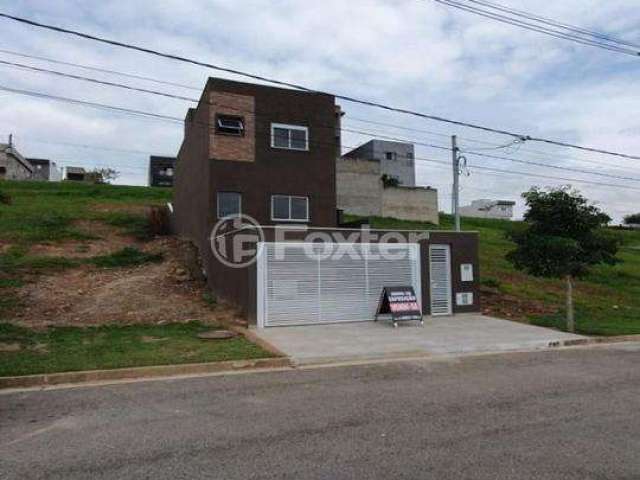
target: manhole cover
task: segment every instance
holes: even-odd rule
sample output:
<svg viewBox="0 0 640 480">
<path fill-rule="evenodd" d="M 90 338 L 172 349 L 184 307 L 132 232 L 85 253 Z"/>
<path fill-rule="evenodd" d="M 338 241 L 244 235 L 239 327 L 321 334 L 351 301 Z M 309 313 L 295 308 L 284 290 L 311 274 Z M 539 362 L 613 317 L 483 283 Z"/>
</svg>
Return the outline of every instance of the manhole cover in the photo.
<svg viewBox="0 0 640 480">
<path fill-rule="evenodd" d="M 228 339 L 236 337 L 238 334 L 232 331 L 226 330 L 216 330 L 204 332 L 197 334 L 198 338 L 210 340 L 217 340 Z"/>
</svg>

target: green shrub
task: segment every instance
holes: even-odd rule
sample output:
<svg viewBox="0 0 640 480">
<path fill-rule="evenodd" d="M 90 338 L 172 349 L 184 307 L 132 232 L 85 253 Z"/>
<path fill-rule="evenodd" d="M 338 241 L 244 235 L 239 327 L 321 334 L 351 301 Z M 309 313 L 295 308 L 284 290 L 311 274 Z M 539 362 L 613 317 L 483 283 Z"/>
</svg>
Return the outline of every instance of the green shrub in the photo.
<svg viewBox="0 0 640 480">
<path fill-rule="evenodd" d="M 640 224 L 640 213 L 635 213 L 637 214 L 632 214 L 625 217 L 624 218 L 624 223 L 628 225 L 636 224 Z"/>
<path fill-rule="evenodd" d="M 480 283 L 482 285 L 489 288 L 500 289 L 501 285 L 501 283 L 498 279 L 491 277 L 484 277 L 486 278 L 481 278 Z"/>
<path fill-rule="evenodd" d="M 12 197 L 8 194 L 2 191 L 0 191 L 0 204 L 11 205 L 12 203 Z"/>
<path fill-rule="evenodd" d="M 88 259 L 89 263 L 101 268 L 108 268 L 127 267 L 146 264 L 149 263 L 157 263 L 162 261 L 163 257 L 161 254 L 154 254 L 143 252 L 134 247 L 126 247 L 118 251 L 108 255 L 98 256 Z"/>
</svg>

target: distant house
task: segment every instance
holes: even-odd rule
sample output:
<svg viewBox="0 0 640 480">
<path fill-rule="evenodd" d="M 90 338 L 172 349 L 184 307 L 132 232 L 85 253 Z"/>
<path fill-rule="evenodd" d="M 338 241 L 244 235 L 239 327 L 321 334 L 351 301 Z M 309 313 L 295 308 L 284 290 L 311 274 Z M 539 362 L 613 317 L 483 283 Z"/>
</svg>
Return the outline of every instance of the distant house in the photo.
<svg viewBox="0 0 640 480">
<path fill-rule="evenodd" d="M 173 157 L 150 156 L 149 165 L 148 180 L 149 186 L 156 187 L 173 187 L 174 183 L 175 164 L 177 159 Z"/>
<path fill-rule="evenodd" d="M 415 178 L 415 172 L 414 145 L 410 143 L 406 143 L 374 139 L 346 153 L 343 157 L 362 159 L 379 163 L 379 169 L 382 175 L 386 175 L 397 180 L 401 186 L 414 187 L 416 183 Z"/>
<path fill-rule="evenodd" d="M 48 159 L 29 158 L 28 161 L 32 164 L 34 169 L 32 178 L 33 180 L 52 181 L 61 181 L 63 177 L 62 169 L 57 167 L 56 163 Z"/>
<path fill-rule="evenodd" d="M 29 161 L 20 154 L 11 143 L 7 144 L 0 144 L 0 180 L 29 180 L 33 176 L 34 168 Z"/>
<path fill-rule="evenodd" d="M 403 220 L 426 221 L 435 224 L 439 223 L 437 190 L 429 187 L 419 187 L 415 185 L 415 168 L 414 145 L 410 143 L 396 142 L 374 139 L 354 149 L 337 159 L 336 170 L 337 207 L 350 215 L 391 217 Z"/>
<path fill-rule="evenodd" d="M 460 207 L 460 214 L 463 216 L 481 218 L 503 219 L 510 220 L 513 216 L 513 208 L 515 205 L 515 201 L 503 200 L 499 200 L 482 199 L 472 201 L 470 205 Z"/>
<path fill-rule="evenodd" d="M 66 177 L 65 175 L 66 180 L 75 181 L 85 181 L 87 173 L 85 169 L 81 167 L 66 167 Z"/>
</svg>

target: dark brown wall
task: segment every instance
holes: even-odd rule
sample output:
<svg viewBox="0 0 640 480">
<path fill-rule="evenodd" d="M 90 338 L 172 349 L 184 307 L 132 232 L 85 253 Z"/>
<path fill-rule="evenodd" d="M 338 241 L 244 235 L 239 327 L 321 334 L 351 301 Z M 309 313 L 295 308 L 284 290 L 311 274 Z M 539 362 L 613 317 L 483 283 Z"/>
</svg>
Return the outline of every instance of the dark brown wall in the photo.
<svg viewBox="0 0 640 480">
<path fill-rule="evenodd" d="M 177 233 L 195 243 L 199 250 L 205 262 L 210 261 L 211 254 L 208 244 L 208 238 L 210 230 L 211 215 L 209 202 L 211 197 L 211 186 L 209 182 L 209 162 L 207 158 L 208 145 L 206 121 L 208 114 L 208 104 L 202 100 L 196 109 L 190 109 L 185 122 L 185 138 L 178 154 L 178 159 L 176 164 L 173 202 L 175 215 L 173 223 Z"/>
<path fill-rule="evenodd" d="M 216 211 L 216 191 L 234 191 L 242 193 L 242 211 L 256 219 L 259 223 L 267 225 L 274 224 L 271 220 L 271 194 L 282 194 L 308 196 L 310 209 L 310 226 L 336 226 L 335 155 L 337 147 L 335 132 L 336 118 L 334 96 L 304 92 L 215 79 L 211 79 L 208 88 L 238 95 L 252 96 L 255 100 L 255 162 L 232 161 L 223 159 L 211 159 L 210 181 L 212 186 L 211 208 Z M 271 148 L 270 123 L 283 123 L 309 127 L 309 151 L 297 151 Z"/>
<path fill-rule="evenodd" d="M 421 253 L 422 259 L 422 280 L 424 305 L 429 305 L 429 292 L 428 288 L 430 283 L 428 256 L 428 244 L 446 244 L 450 246 L 451 252 L 453 313 L 480 312 L 480 304 L 479 281 L 480 276 L 479 253 L 479 235 L 474 232 L 464 232 L 460 233 L 448 232 L 431 232 L 429 242 L 422 245 Z M 474 304 L 469 306 L 456 306 L 455 293 L 472 292 L 474 299 Z M 474 282 L 462 282 L 460 264 L 473 263 Z"/>
<path fill-rule="evenodd" d="M 449 245 L 451 249 L 452 285 L 453 313 L 468 313 L 481 311 L 479 287 L 480 272 L 479 267 L 478 245 L 479 237 L 476 232 L 430 232 L 429 239 L 420 242 L 421 267 L 422 303 L 425 315 L 430 314 L 429 244 L 440 244 Z M 256 321 L 256 312 L 257 292 L 255 263 L 249 267 L 242 270 L 247 274 L 240 279 L 247 284 L 235 285 L 238 300 L 242 306 L 249 323 L 255 325 Z M 471 263 L 474 267 L 474 277 L 473 282 L 462 282 L 461 277 L 460 264 Z M 469 292 L 474 293 L 474 304 L 467 306 L 456 306 L 456 293 Z M 286 239 L 290 241 L 303 240 L 305 233 L 287 232 Z M 275 236 L 275 229 L 264 229 L 265 241 L 273 241 Z M 236 273 L 232 273 L 233 277 L 229 277 L 231 282 L 235 281 Z M 383 230 L 375 233 L 384 234 Z"/>
<path fill-rule="evenodd" d="M 244 308 L 252 302 L 247 298 L 248 273 L 246 269 L 231 269 L 221 264 L 213 257 L 209 244 L 210 233 L 217 220 L 216 192 L 221 191 L 233 191 L 242 193 L 242 211 L 263 224 L 271 224 L 271 195 L 277 194 L 309 196 L 310 218 L 309 226 L 336 226 L 335 159 L 337 147 L 335 97 L 323 94 L 315 94 L 218 79 L 210 79 L 196 109 L 190 109 L 185 119 L 185 137 L 178 156 L 174 190 L 175 226 L 177 233 L 193 241 L 200 250 L 210 286 L 216 294 Z M 211 158 L 209 154 L 215 141 L 213 119 L 218 109 L 223 113 L 248 116 L 253 114 L 255 127 L 255 158 L 251 161 L 239 161 Z M 270 127 L 271 122 L 309 126 L 309 151 L 305 152 L 271 148 Z M 209 104 L 212 91 L 253 97 L 255 112 L 240 112 Z"/>
</svg>

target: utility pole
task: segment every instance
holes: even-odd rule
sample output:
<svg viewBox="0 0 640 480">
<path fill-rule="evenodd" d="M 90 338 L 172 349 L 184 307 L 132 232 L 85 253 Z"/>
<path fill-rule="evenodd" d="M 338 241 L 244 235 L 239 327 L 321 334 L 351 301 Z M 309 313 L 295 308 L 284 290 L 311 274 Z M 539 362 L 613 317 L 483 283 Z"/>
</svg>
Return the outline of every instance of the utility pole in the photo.
<svg viewBox="0 0 640 480">
<path fill-rule="evenodd" d="M 451 137 L 452 145 L 452 153 L 453 175 L 452 202 L 452 213 L 454 217 L 456 231 L 460 231 L 461 227 L 460 225 L 459 202 L 459 180 L 460 170 L 459 159 L 456 134 Z"/>
</svg>

